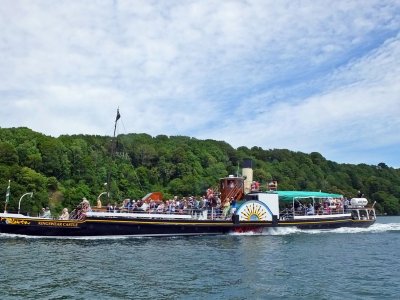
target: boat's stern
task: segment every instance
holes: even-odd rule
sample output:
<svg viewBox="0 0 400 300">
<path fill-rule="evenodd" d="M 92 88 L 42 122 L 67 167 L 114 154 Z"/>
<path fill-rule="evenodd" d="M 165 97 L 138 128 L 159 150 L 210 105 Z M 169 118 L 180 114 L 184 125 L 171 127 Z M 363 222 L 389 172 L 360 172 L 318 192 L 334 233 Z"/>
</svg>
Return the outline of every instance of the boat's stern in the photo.
<svg viewBox="0 0 400 300">
<path fill-rule="evenodd" d="M 375 202 L 371 207 L 367 206 L 368 204 L 368 200 L 364 198 L 352 198 L 350 202 L 350 204 L 347 210 L 351 213 L 352 218 L 352 222 L 354 226 L 361 227 L 367 227 L 375 223 L 376 219 L 376 214 L 374 206 Z"/>
</svg>

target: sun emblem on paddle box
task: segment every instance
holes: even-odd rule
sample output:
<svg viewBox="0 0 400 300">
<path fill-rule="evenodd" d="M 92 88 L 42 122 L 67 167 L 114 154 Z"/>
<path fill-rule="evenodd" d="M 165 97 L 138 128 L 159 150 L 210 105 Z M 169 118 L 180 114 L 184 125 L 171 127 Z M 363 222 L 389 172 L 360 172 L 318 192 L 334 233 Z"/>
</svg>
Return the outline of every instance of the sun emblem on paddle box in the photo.
<svg viewBox="0 0 400 300">
<path fill-rule="evenodd" d="M 257 201 L 251 201 L 247 203 L 246 203 L 241 207 L 240 208 L 238 212 L 239 216 L 239 220 L 244 221 L 264 221 L 268 220 L 268 212 L 265 206 L 261 203 Z"/>
</svg>

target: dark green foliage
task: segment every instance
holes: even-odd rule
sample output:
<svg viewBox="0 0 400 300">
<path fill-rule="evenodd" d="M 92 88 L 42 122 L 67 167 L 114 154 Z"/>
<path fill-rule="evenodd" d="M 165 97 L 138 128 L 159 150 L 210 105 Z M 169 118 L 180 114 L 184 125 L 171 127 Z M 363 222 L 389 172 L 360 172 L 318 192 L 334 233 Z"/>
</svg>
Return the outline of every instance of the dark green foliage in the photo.
<svg viewBox="0 0 400 300">
<path fill-rule="evenodd" d="M 18 154 L 16 148 L 11 143 L 7 142 L 0 142 L 0 164 L 8 165 L 11 166 L 15 164 L 18 164 Z"/>
<path fill-rule="evenodd" d="M 103 204 L 121 202 L 124 198 L 139 199 L 152 190 L 163 192 L 166 198 L 174 196 L 203 195 L 208 187 L 217 187 L 219 178 L 229 175 L 240 175 L 243 159 L 253 159 L 254 179 L 259 181 L 264 190 L 269 180 L 277 180 L 279 190 L 309 190 L 339 193 L 349 197 L 355 197 L 358 190 L 362 191 L 368 199 L 376 202 L 376 207 L 381 213 L 400 214 L 400 170 L 392 168 L 383 163 L 374 166 L 363 164 L 358 165 L 340 164 L 326 160 L 320 153 L 314 152 L 309 154 L 282 149 L 265 150 L 259 147 L 241 147 L 235 149 L 225 142 L 212 140 L 199 140 L 189 137 L 160 135 L 153 137 L 147 134 L 128 134 L 119 136 L 112 155 L 112 137 L 103 136 L 75 135 L 71 136 L 49 137 L 26 128 L 0 129 L 0 189 L 3 193 L 4 197 L 0 199 L 0 205 L 4 205 L 6 190 L 9 178 L 11 182 L 11 197 L 8 206 L 10 211 L 17 211 L 19 198 L 25 193 L 34 192 L 33 198 L 23 198 L 22 211 L 37 214 L 43 206 L 49 206 L 55 214 L 65 207 L 73 208 L 84 196 L 94 205 L 98 196 L 105 191 L 110 191 L 110 199 L 103 193 L 101 197 Z M 110 185 L 105 185 L 110 177 Z"/>
</svg>

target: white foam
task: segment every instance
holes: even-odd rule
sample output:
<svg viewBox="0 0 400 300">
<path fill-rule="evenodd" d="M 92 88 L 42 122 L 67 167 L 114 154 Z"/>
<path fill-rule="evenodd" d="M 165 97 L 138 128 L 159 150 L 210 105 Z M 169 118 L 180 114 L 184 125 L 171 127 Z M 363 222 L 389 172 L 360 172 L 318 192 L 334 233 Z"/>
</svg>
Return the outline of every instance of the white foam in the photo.
<svg viewBox="0 0 400 300">
<path fill-rule="evenodd" d="M 299 230 L 293 233 L 298 233 L 300 232 L 306 234 L 315 234 L 328 233 L 326 232 L 333 233 L 342 233 L 346 234 L 363 233 L 376 233 L 392 231 L 400 231 L 400 223 L 389 223 L 385 224 L 381 223 L 375 223 L 369 227 L 363 228 L 365 227 L 344 227 L 333 229 L 309 229 Z"/>
<path fill-rule="evenodd" d="M 275 227 L 273 228 L 265 228 L 260 232 L 256 231 L 236 232 L 229 233 L 229 235 L 242 236 L 247 236 L 266 235 L 278 235 L 276 236 L 284 235 L 288 235 L 301 232 L 303 231 L 295 227 Z"/>
<path fill-rule="evenodd" d="M 266 228 L 264 229 L 262 234 L 265 235 L 278 235 L 276 236 L 285 235 L 289 235 L 299 233 L 303 231 L 295 227 L 276 227 L 274 228 Z"/>
<path fill-rule="evenodd" d="M 361 233 L 366 232 L 375 233 L 391 231 L 400 231 L 400 223 L 385 223 L 387 224 L 381 223 L 376 223 L 371 226 L 366 228 L 359 228 L 355 227 L 345 228 L 340 228 L 332 230 L 333 232 L 340 233 Z"/>
<path fill-rule="evenodd" d="M 333 229 L 299 229 L 295 227 L 286 227 L 264 228 L 263 233 L 255 232 L 231 233 L 231 235 L 242 235 L 246 236 L 255 235 L 281 236 L 296 234 L 315 234 L 338 233 L 343 234 L 366 233 L 376 233 L 392 231 L 400 231 L 400 223 L 389 223 L 385 224 L 381 223 L 376 223 L 371 226 L 366 228 L 360 227 L 344 227 Z"/>
<path fill-rule="evenodd" d="M 251 231 L 246 231 L 248 232 L 230 232 L 229 235 L 238 236 L 247 236 L 260 235 L 260 233 Z"/>
</svg>

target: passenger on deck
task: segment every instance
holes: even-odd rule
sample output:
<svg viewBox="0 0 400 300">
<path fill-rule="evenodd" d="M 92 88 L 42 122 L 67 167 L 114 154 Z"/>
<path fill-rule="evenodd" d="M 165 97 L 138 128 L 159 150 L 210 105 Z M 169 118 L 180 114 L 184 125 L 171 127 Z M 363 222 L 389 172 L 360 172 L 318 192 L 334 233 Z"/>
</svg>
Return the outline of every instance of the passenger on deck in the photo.
<svg viewBox="0 0 400 300">
<path fill-rule="evenodd" d="M 315 210 L 319 216 L 320 215 L 323 214 L 323 208 L 320 202 L 319 202 L 315 204 Z"/>
<path fill-rule="evenodd" d="M 222 202 L 220 197 L 216 197 L 216 200 L 217 204 L 215 208 L 216 214 L 217 217 L 221 215 L 223 207 L 222 206 Z"/>
<path fill-rule="evenodd" d="M 155 212 L 156 210 L 156 203 L 155 201 L 151 199 L 149 203 L 149 212 Z"/>
<path fill-rule="evenodd" d="M 324 202 L 324 214 L 331 214 L 331 208 L 329 204 L 329 202 Z"/>
<path fill-rule="evenodd" d="M 90 203 L 84 196 L 82 199 L 81 205 L 82 203 L 82 212 L 85 213 L 91 211 L 92 211 L 90 204 Z"/>
<path fill-rule="evenodd" d="M 343 204 L 344 208 L 345 212 L 346 212 L 348 208 L 350 203 L 348 198 L 346 197 L 344 201 L 344 206 Z"/>
<path fill-rule="evenodd" d="M 200 210 L 204 210 L 206 208 L 206 204 L 205 197 L 203 196 L 201 197 L 199 197 L 199 202 L 198 206 Z"/>
<path fill-rule="evenodd" d="M 163 213 L 165 208 L 165 205 L 162 201 L 157 207 L 156 209 L 157 213 Z"/>
<path fill-rule="evenodd" d="M 296 209 L 297 214 L 302 214 L 303 210 L 303 206 L 299 201 L 299 203 Z"/>
<path fill-rule="evenodd" d="M 138 201 L 134 200 L 132 200 L 132 204 L 131 211 L 138 211 L 139 210 L 138 205 Z"/>
<path fill-rule="evenodd" d="M 228 197 L 227 197 L 223 203 L 222 206 L 223 206 L 222 217 L 224 219 L 226 219 L 230 209 L 230 201 Z"/>
<path fill-rule="evenodd" d="M 43 214 L 42 217 L 47 218 L 51 218 L 51 212 L 49 208 L 50 207 L 46 207 L 46 209 L 45 209 Z"/>
<path fill-rule="evenodd" d="M 85 212 L 92 211 L 91 206 L 89 200 L 86 199 L 86 197 L 83 197 L 82 200 L 81 205 L 82 203 L 82 208 L 84 211 Z"/>
<path fill-rule="evenodd" d="M 307 215 L 314 215 L 315 211 L 313 205 L 310 203 L 308 206 L 307 211 Z"/>
<path fill-rule="evenodd" d="M 67 208 L 64 208 L 62 211 L 62 213 L 59 218 L 61 220 L 68 220 L 69 218 L 69 213 Z"/>
<path fill-rule="evenodd" d="M 188 202 L 185 197 L 184 199 L 183 197 L 183 202 L 181 206 L 181 213 L 183 213 L 187 212 L 189 207 L 188 206 Z"/>
<path fill-rule="evenodd" d="M 97 200 L 97 206 L 95 207 L 99 208 L 102 208 L 102 203 L 99 197 Z"/>
<path fill-rule="evenodd" d="M 208 211 L 211 207 L 211 204 L 209 200 L 209 199 L 204 196 L 203 197 L 204 202 L 204 206 Z"/>
<path fill-rule="evenodd" d="M 166 201 L 165 208 L 167 214 L 171 214 L 172 212 L 172 204 L 173 200 L 171 199 L 170 199 Z"/>
<path fill-rule="evenodd" d="M 124 199 L 122 202 L 121 206 L 118 207 L 119 212 L 127 211 L 128 209 L 128 207 L 129 199 Z"/>
<path fill-rule="evenodd" d="M 198 209 L 199 209 L 199 205 L 200 201 L 195 197 L 193 197 L 192 200 L 192 210 L 197 213 Z"/>
<path fill-rule="evenodd" d="M 133 208 L 133 204 L 132 199 L 128 199 L 130 200 L 127 202 L 126 208 L 128 212 L 131 212 Z"/>
<path fill-rule="evenodd" d="M 177 199 L 176 197 L 175 202 L 175 211 L 178 212 L 179 212 L 180 208 L 181 202 L 178 197 Z"/>
<path fill-rule="evenodd" d="M 200 209 L 201 197 L 198 199 L 195 197 L 193 197 L 193 202 L 192 213 L 194 217 L 198 218 L 200 215 L 202 211 L 201 207 Z"/>
<path fill-rule="evenodd" d="M 149 205 L 147 202 L 143 202 L 141 206 L 141 210 L 144 211 L 148 211 Z"/>
<path fill-rule="evenodd" d="M 253 181 L 251 184 L 251 190 L 254 191 L 259 191 L 260 187 L 260 183 L 256 181 Z"/>
<path fill-rule="evenodd" d="M 173 200 L 171 206 L 171 213 L 174 214 L 175 214 L 178 209 L 178 207 L 179 201 L 177 200 Z"/>
<path fill-rule="evenodd" d="M 210 212 L 209 210 L 210 216 L 211 218 L 215 218 L 216 217 L 216 213 L 217 201 L 216 197 L 212 197 L 214 198 L 209 199 L 209 206 Z"/>
<path fill-rule="evenodd" d="M 235 213 L 236 209 L 236 199 L 233 197 L 231 197 L 230 202 L 230 213 L 233 214 Z"/>
<path fill-rule="evenodd" d="M 338 213 L 342 211 L 343 207 L 343 205 L 341 199 L 337 198 L 339 199 L 336 199 L 336 210 Z"/>
<path fill-rule="evenodd" d="M 210 202 L 213 197 L 214 199 L 214 193 L 213 189 L 209 188 L 207 190 L 207 198 Z"/>
</svg>

